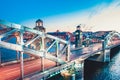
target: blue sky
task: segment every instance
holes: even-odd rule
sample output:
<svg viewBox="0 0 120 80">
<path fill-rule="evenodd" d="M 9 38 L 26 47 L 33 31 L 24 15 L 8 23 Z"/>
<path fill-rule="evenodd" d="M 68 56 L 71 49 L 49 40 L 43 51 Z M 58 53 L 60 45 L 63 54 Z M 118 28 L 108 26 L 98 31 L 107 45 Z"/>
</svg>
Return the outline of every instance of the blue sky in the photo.
<svg viewBox="0 0 120 80">
<path fill-rule="evenodd" d="M 46 27 L 52 28 L 56 29 L 55 28 L 57 26 L 55 25 L 66 27 L 70 25 L 66 25 L 68 22 L 65 23 L 66 26 L 63 26 L 65 21 L 71 20 L 70 22 L 70 24 L 73 18 L 73 24 L 75 24 L 71 26 L 74 26 L 78 24 L 74 22 L 77 17 L 76 15 L 81 16 L 88 16 L 88 18 L 95 15 L 101 11 L 101 9 L 101 8 L 105 8 L 109 6 L 116 1 L 114 0 L 0 0 L 0 19 L 6 20 L 9 21 L 26 25 L 30 26 L 34 26 L 34 24 L 35 20 L 39 18 L 43 20 L 45 24 Z M 100 9 L 100 10 L 97 10 L 96 7 L 99 9 Z M 76 20 L 76 22 L 78 22 L 77 19 Z M 59 26 L 58 30 L 60 28 Z M 86 14 L 88 13 L 89 15 Z M 52 27 L 51 27 L 49 26 L 53 26 Z M 102 7 L 100 7 L 101 5 Z M 74 17 L 75 15 L 75 18 Z M 63 25 L 60 25 L 61 24 Z"/>
</svg>

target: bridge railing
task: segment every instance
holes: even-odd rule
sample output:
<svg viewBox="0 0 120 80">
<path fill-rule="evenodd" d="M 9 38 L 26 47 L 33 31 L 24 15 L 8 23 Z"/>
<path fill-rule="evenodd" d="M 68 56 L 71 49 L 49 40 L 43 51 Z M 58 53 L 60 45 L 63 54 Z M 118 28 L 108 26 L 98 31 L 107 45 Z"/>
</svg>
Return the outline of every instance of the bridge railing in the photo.
<svg viewBox="0 0 120 80">
<path fill-rule="evenodd" d="M 87 47 L 94 44 L 99 43 L 103 44 L 102 43 L 102 39 L 92 38 L 87 38 L 83 40 L 82 43 L 83 46 Z"/>
</svg>

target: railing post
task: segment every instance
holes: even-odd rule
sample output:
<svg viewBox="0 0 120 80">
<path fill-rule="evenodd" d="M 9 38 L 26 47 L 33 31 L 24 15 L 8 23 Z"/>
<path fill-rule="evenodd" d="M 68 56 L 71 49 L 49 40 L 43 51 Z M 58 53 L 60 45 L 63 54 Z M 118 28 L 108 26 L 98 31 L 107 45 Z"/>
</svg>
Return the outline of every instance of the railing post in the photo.
<svg viewBox="0 0 120 80">
<path fill-rule="evenodd" d="M 24 62 L 23 55 L 23 51 L 21 51 L 20 54 L 20 70 L 21 76 L 21 80 L 23 80 L 24 76 Z M 22 29 L 20 31 L 20 44 L 23 50 L 24 41 L 23 43 L 23 27 L 21 27 Z"/>
</svg>

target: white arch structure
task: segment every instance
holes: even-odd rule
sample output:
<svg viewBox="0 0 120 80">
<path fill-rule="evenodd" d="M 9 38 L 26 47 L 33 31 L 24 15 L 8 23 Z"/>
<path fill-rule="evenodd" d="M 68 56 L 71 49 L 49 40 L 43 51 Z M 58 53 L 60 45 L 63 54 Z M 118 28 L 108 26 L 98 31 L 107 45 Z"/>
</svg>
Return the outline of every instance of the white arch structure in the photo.
<svg viewBox="0 0 120 80">
<path fill-rule="evenodd" d="M 104 39 L 104 48 L 106 48 L 110 46 L 111 44 L 112 46 L 112 41 L 113 37 L 118 36 L 119 40 L 120 38 L 120 33 L 116 31 L 113 31 L 109 33 Z"/>
</svg>

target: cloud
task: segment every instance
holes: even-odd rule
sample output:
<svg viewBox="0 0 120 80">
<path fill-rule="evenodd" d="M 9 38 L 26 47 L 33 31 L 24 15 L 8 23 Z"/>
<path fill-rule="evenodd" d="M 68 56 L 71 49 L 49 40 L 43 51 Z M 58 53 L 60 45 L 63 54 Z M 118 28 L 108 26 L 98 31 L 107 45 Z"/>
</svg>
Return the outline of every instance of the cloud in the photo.
<svg viewBox="0 0 120 80">
<path fill-rule="evenodd" d="M 120 2 L 116 2 L 115 0 L 115 2 L 107 7 L 106 7 L 102 9 L 101 9 L 100 13 L 95 15 L 90 18 L 89 19 L 88 21 L 90 22 L 86 25 L 90 26 L 94 26 L 92 30 L 94 31 L 101 30 L 115 30 L 120 32 L 120 21 L 119 23 L 120 19 L 120 5 L 117 4 L 120 4 Z"/>
<path fill-rule="evenodd" d="M 51 28 L 50 26 L 48 31 L 52 31 L 58 29 L 62 31 L 68 31 L 72 32 L 74 31 L 76 26 L 80 24 L 84 24 L 86 26 L 84 27 L 85 26 L 82 27 L 84 31 L 85 30 L 90 30 L 94 31 L 105 30 L 103 31 L 111 30 L 115 30 L 120 32 L 120 21 L 119 23 L 120 19 L 120 3 L 119 1 L 115 1 L 111 4 L 106 4 L 104 3 L 96 6 L 90 9 L 86 10 L 82 12 L 76 12 L 64 15 L 56 16 L 52 17 L 50 23 L 48 21 L 48 25 L 45 26 L 47 26 L 51 25 Z"/>
<path fill-rule="evenodd" d="M 84 25 L 82 27 L 83 30 L 90 30 L 94 31 L 105 30 L 103 31 L 110 30 L 115 30 L 120 32 L 120 21 L 119 23 L 120 19 L 120 1 L 116 0 L 111 4 L 104 4 L 106 3 L 100 4 L 92 8 L 86 10 L 75 12 L 72 13 L 59 15 L 47 17 L 42 18 L 44 22 L 44 26 L 48 29 L 45 29 L 49 32 L 58 30 L 63 31 L 68 31 L 72 32 L 75 31 L 76 26 L 80 24 Z M 27 20 L 21 23 L 22 24 L 32 27 L 36 26 L 35 25 L 35 20 L 38 20 L 36 19 L 30 19 L 32 20 Z"/>
</svg>

